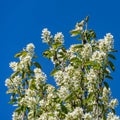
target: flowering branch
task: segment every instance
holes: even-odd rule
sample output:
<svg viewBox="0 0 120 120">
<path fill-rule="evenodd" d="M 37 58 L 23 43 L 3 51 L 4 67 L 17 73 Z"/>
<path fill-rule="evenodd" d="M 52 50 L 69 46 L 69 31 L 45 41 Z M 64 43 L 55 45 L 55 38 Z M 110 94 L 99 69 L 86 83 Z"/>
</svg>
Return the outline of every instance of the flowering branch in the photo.
<svg viewBox="0 0 120 120">
<path fill-rule="evenodd" d="M 75 25 L 75 29 L 71 30 L 70 32 L 72 36 L 77 36 L 80 43 L 71 45 L 68 50 L 64 47 L 64 36 L 60 31 L 53 36 L 47 28 L 43 29 L 42 33 L 42 37 L 43 42 L 48 44 L 49 48 L 43 52 L 43 56 L 49 59 L 53 62 L 54 66 L 51 76 L 53 76 L 56 83 L 57 87 L 47 83 L 47 79 L 46 75 L 42 71 L 40 64 L 33 59 L 36 58 L 34 51 L 35 46 L 31 43 L 26 46 L 22 51 L 15 55 L 15 57 L 19 58 L 19 62 L 11 62 L 10 65 L 14 73 L 9 77 L 11 78 L 6 79 L 5 84 L 8 88 L 7 94 L 11 94 L 11 104 L 18 106 L 13 114 L 13 120 L 22 120 L 20 119 L 29 120 L 120 120 L 120 117 L 115 114 L 115 106 L 118 105 L 118 100 L 111 97 L 111 93 L 110 88 L 107 82 L 108 79 L 113 79 L 110 75 L 111 71 L 115 70 L 114 64 L 111 61 L 115 59 L 115 58 L 112 52 L 115 52 L 114 47 L 114 41 L 113 37 L 110 32 L 106 34 L 103 39 L 96 40 L 96 34 L 94 30 L 88 28 L 88 17 Z"/>
</svg>

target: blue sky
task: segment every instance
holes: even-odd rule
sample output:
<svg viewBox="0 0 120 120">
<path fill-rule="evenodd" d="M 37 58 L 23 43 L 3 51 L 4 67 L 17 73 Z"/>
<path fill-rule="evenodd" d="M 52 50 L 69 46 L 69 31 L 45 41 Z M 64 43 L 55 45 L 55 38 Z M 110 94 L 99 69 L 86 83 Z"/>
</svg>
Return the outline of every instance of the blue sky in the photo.
<svg viewBox="0 0 120 120">
<path fill-rule="evenodd" d="M 0 0 L 0 120 L 11 120 L 11 116 L 14 109 L 15 108 L 8 104 L 10 96 L 5 94 L 7 89 L 4 85 L 5 79 L 9 77 L 12 72 L 9 66 L 9 62 L 16 60 L 13 56 L 29 43 L 34 43 L 36 47 L 35 51 L 39 57 L 38 60 L 41 64 L 44 72 L 48 74 L 48 82 L 54 84 L 53 79 L 49 75 L 50 71 L 53 66 L 51 62 L 41 56 L 42 52 L 48 47 L 44 44 L 42 44 L 40 37 L 42 29 L 46 27 L 54 34 L 57 32 L 63 32 L 65 39 L 65 45 L 67 48 L 71 44 L 77 41 L 70 37 L 69 31 L 74 28 L 74 26 L 78 21 L 82 20 L 85 16 L 90 15 L 89 27 L 94 29 L 97 34 L 97 38 L 103 38 L 106 33 L 110 32 L 114 35 L 115 43 L 115 49 L 119 50 L 115 55 L 117 59 L 115 62 L 116 70 L 112 75 L 115 80 L 109 81 L 109 83 L 112 91 L 112 95 L 114 98 L 118 98 L 119 102 L 120 102 L 120 73 L 120 0 L 98 0 L 100 1 L 94 0 Z M 120 115 L 120 106 L 118 106 L 116 110 L 118 115 Z"/>
</svg>

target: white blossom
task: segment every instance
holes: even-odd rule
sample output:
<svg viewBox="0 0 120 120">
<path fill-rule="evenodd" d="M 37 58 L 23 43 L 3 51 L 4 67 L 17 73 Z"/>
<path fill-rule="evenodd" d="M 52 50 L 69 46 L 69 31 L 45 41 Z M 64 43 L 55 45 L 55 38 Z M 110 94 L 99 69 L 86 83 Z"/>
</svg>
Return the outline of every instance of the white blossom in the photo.
<svg viewBox="0 0 120 120">
<path fill-rule="evenodd" d="M 112 99 L 109 104 L 109 105 L 112 109 L 116 108 L 114 107 L 118 105 L 118 100 L 116 99 Z"/>
<path fill-rule="evenodd" d="M 10 62 L 9 66 L 11 67 L 13 71 L 17 71 L 18 67 L 18 63 L 16 62 Z"/>
<path fill-rule="evenodd" d="M 103 97 L 109 96 L 107 95 L 110 94 L 110 88 L 108 88 L 104 87 L 103 90 Z"/>
<path fill-rule="evenodd" d="M 106 46 L 107 44 L 108 50 L 109 50 L 113 49 L 114 39 L 113 40 L 113 35 L 110 34 L 112 33 L 107 33 L 105 37 L 104 36 L 105 42 Z"/>
<path fill-rule="evenodd" d="M 48 119 L 48 115 L 45 111 L 45 113 L 41 114 L 39 118 L 37 119 L 40 120 L 47 120 Z"/>
<path fill-rule="evenodd" d="M 87 43 L 88 44 L 85 44 L 81 52 L 81 54 L 82 58 L 87 59 L 91 57 L 92 53 L 92 48 L 91 44 Z"/>
<path fill-rule="evenodd" d="M 6 79 L 5 82 L 5 86 L 11 87 L 11 82 L 13 82 L 9 79 Z"/>
<path fill-rule="evenodd" d="M 35 83 L 37 88 L 39 89 L 40 87 L 39 86 L 40 84 L 44 84 L 46 82 L 46 78 L 47 78 L 45 73 L 40 70 L 42 69 L 38 68 L 36 68 L 34 69 L 35 77 Z"/>
<path fill-rule="evenodd" d="M 83 109 L 79 107 L 77 107 L 72 111 L 74 112 L 69 112 L 66 116 L 65 120 L 73 120 L 80 118 L 82 118 L 84 114 L 83 111 Z M 79 120 L 80 120 L 81 119 L 79 119 Z"/>
<path fill-rule="evenodd" d="M 49 93 L 54 91 L 55 89 L 55 87 L 49 84 L 48 86 L 47 84 L 47 92 Z"/>
<path fill-rule="evenodd" d="M 14 112 L 12 116 L 12 120 L 21 120 L 24 116 L 24 114 L 22 113 Z"/>
<path fill-rule="evenodd" d="M 95 70 L 91 68 L 89 72 L 86 76 L 89 83 L 96 83 L 97 78 L 98 78 L 97 74 Z"/>
<path fill-rule="evenodd" d="M 44 99 L 43 99 L 39 102 L 40 104 L 40 106 L 44 108 L 46 105 L 46 103 Z"/>
<path fill-rule="evenodd" d="M 112 33 L 107 33 L 105 37 L 104 35 L 104 39 L 100 39 L 98 42 L 100 50 L 106 52 L 111 52 L 111 48 L 112 50 L 114 46 L 114 40 L 112 35 L 110 34 Z"/>
<path fill-rule="evenodd" d="M 50 30 L 49 32 L 47 28 L 44 28 L 42 31 L 42 37 L 41 37 L 43 41 L 43 42 L 47 43 L 51 41 L 52 38 Z"/>
<path fill-rule="evenodd" d="M 6 85 L 9 89 L 13 90 L 17 90 L 21 83 L 22 78 L 18 75 L 19 76 L 16 76 L 12 79 L 6 79 L 5 82 L 5 87 Z"/>
<path fill-rule="evenodd" d="M 59 72 L 56 72 L 54 76 L 57 84 L 58 86 L 61 85 L 64 77 L 64 73 L 61 71 L 57 71 Z"/>
<path fill-rule="evenodd" d="M 33 43 L 29 43 L 26 47 L 26 50 L 29 52 L 34 52 L 34 49 L 35 47 Z"/>
<path fill-rule="evenodd" d="M 78 50 L 80 49 L 75 47 L 79 45 L 77 44 L 72 44 L 69 49 L 68 52 L 73 53 L 80 51 Z"/>
<path fill-rule="evenodd" d="M 92 56 L 91 59 L 91 61 L 95 61 L 99 63 L 103 62 L 106 58 L 106 53 L 105 53 L 101 51 L 95 51 Z"/>
<path fill-rule="evenodd" d="M 63 99 L 63 100 L 69 95 L 69 91 L 66 87 L 62 86 L 61 86 L 59 90 L 59 94 L 58 92 L 59 97 Z"/>
<path fill-rule="evenodd" d="M 80 21 L 82 22 L 77 23 L 75 27 L 77 28 L 74 30 L 78 30 L 82 31 L 83 29 L 84 24 L 84 20 Z"/>
<path fill-rule="evenodd" d="M 23 64 L 26 63 L 30 63 L 32 59 L 32 56 L 28 55 L 24 57 L 21 59 L 21 61 Z"/>
<path fill-rule="evenodd" d="M 89 113 L 85 113 L 83 118 L 85 119 L 83 120 L 92 120 L 92 115 Z"/>
<path fill-rule="evenodd" d="M 116 114 L 114 114 L 110 112 L 109 114 L 108 112 L 107 120 L 120 120 L 120 117 L 115 115 Z"/>
<path fill-rule="evenodd" d="M 25 97 L 20 100 L 19 103 L 21 105 L 26 105 L 30 108 L 32 109 L 35 107 L 33 106 L 39 104 L 39 100 L 37 96 L 36 92 L 30 89 L 26 89 L 28 90 L 25 90 Z"/>
<path fill-rule="evenodd" d="M 54 41 L 62 44 L 63 42 L 64 44 L 64 36 L 61 32 L 57 32 L 59 33 L 55 34 L 54 39 Z"/>
</svg>

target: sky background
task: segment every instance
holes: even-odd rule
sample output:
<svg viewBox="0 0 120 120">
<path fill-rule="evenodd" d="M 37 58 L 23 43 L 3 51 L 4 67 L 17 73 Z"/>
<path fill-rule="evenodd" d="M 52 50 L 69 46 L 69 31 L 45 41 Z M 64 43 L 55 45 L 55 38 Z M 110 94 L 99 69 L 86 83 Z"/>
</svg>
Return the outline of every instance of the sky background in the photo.
<svg viewBox="0 0 120 120">
<path fill-rule="evenodd" d="M 48 76 L 48 82 L 54 84 L 55 84 L 53 80 L 49 75 L 49 74 L 53 67 L 52 63 L 45 58 L 42 57 L 42 52 L 47 49 L 47 45 L 43 44 L 41 40 L 41 33 L 42 29 L 47 27 L 54 35 L 57 32 L 62 32 L 65 37 L 65 45 L 67 48 L 72 44 L 78 42 L 74 38 L 70 38 L 69 31 L 73 29 L 75 24 L 83 19 L 88 15 L 90 16 L 89 24 L 89 28 L 93 28 L 96 31 L 98 39 L 104 37 L 106 33 L 110 32 L 113 34 L 115 42 L 115 49 L 119 50 L 115 55 L 117 59 L 115 62 L 116 70 L 112 75 L 115 80 L 109 81 L 112 93 L 113 98 L 118 98 L 120 103 L 120 45 L 120 0 L 0 0 L 0 120 L 11 120 L 12 113 L 14 109 L 13 105 L 8 104 L 10 97 L 11 96 L 6 94 L 5 79 L 11 75 L 12 71 L 9 67 L 9 62 L 17 60 L 13 56 L 29 43 L 34 43 L 36 47 L 35 49 L 36 53 L 39 57 L 38 60 L 42 66 L 43 70 Z M 120 106 L 118 106 L 116 110 L 117 110 L 117 115 L 120 115 Z"/>
</svg>

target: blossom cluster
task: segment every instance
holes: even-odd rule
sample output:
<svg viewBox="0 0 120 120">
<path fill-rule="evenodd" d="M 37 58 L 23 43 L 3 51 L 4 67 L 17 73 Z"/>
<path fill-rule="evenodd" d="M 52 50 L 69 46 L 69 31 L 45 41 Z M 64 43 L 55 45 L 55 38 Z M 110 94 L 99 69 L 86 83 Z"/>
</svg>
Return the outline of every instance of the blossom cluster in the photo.
<svg viewBox="0 0 120 120">
<path fill-rule="evenodd" d="M 64 37 L 62 33 L 60 32 L 56 33 L 54 37 L 52 36 L 50 31 L 46 28 L 45 27 L 42 31 L 42 37 L 41 37 L 43 41 L 44 42 L 49 44 L 50 43 L 54 41 L 56 43 L 62 43 L 60 44 L 64 43 Z"/>
<path fill-rule="evenodd" d="M 109 51 L 110 53 L 111 49 L 113 49 L 114 45 L 113 47 L 114 42 L 113 35 L 110 34 L 112 33 L 107 33 L 103 40 L 101 38 L 99 41 L 99 46 L 100 50 L 101 50 L 105 52 L 105 51 Z"/>
</svg>

